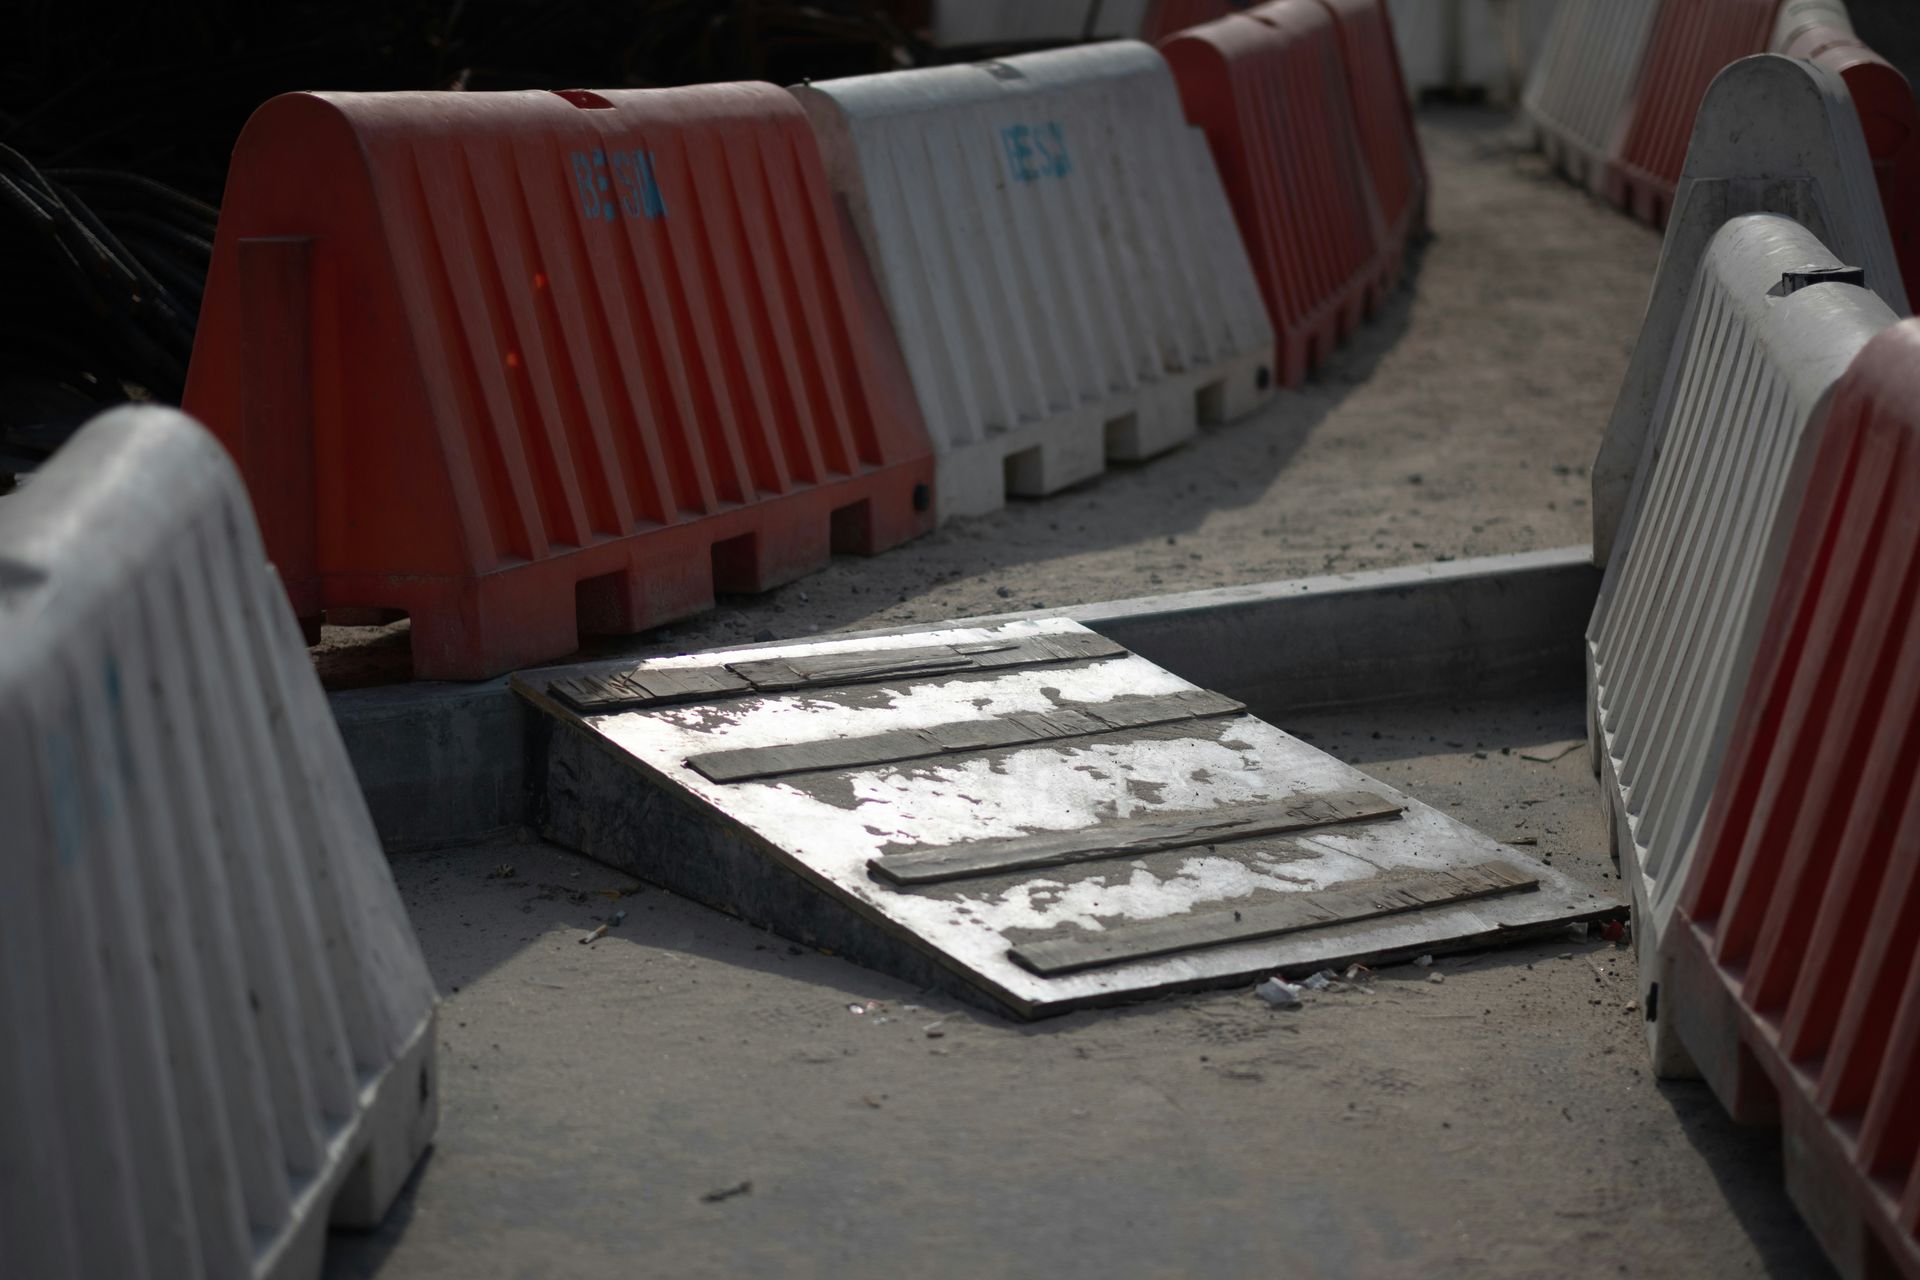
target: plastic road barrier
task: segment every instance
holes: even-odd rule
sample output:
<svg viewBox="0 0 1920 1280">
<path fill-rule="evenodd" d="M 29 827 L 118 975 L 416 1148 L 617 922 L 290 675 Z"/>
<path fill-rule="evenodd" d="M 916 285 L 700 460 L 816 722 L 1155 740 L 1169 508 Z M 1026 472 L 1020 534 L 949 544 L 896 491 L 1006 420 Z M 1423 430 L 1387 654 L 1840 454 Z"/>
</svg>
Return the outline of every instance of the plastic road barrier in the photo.
<svg viewBox="0 0 1920 1280">
<path fill-rule="evenodd" d="M 714 590 L 757 591 L 824 566 L 832 548 L 871 553 L 931 526 L 931 455 L 884 311 L 834 208 L 805 119 L 782 89 L 745 83 L 647 91 L 283 95 L 256 111 L 235 149 L 185 401 L 237 457 L 298 615 L 340 606 L 394 607 L 410 613 L 415 676 L 473 679 L 573 651 L 580 631 L 634 632 L 711 606 Z"/>
<path fill-rule="evenodd" d="M 433 988 L 342 745 L 231 463 L 205 431 L 173 411 L 123 408 L 90 422 L 19 492 L 0 501 L 0 808 L 6 815 L 8 886 L 0 899 L 0 1272 L 8 1277 L 315 1277 L 328 1224 L 377 1225 L 433 1133 L 437 1115 Z"/>
<path fill-rule="evenodd" d="M 1352 110 L 1383 224 L 1383 273 L 1389 280 L 1398 277 L 1405 250 L 1413 238 L 1426 229 L 1429 182 L 1394 36 L 1393 20 L 1384 0 L 1319 0 L 1335 17 L 1343 52 Z"/>
<path fill-rule="evenodd" d="M 1920 721 L 1920 321 L 1908 320 L 1882 333 L 1860 352 L 1835 393 L 1702 836 L 1659 957 L 1660 1001 L 1687 1052 L 1736 1119 L 1783 1124 L 1789 1191 L 1844 1277 L 1920 1276 L 1920 753 L 1914 725 Z"/>
<path fill-rule="evenodd" d="M 845 195 L 889 304 L 938 457 L 941 518 L 997 509 L 1007 494 L 1047 494 L 1101 472 L 1107 458 L 1144 459 L 1194 435 L 1198 423 L 1239 417 L 1272 395 L 1273 337 L 1205 142 L 1183 122 L 1172 78 L 1158 53 L 1136 42 L 1115 42 L 1020 56 L 1002 61 L 841 79 L 794 88 L 815 127 L 834 187 Z"/>
<path fill-rule="evenodd" d="M 1708 244 L 1728 218 L 1747 212 L 1780 212 L 1805 226 L 1844 263 L 1864 269 L 1864 282 L 1898 314 L 1907 314 L 1907 299 L 1875 188 L 1871 162 L 1851 100 L 1839 78 L 1823 68 L 1768 54 L 1733 63 L 1715 80 L 1702 104 L 1639 337 L 1592 471 L 1595 563 L 1608 565 L 1626 502 L 1644 453 L 1655 404 L 1672 363 L 1689 292 Z"/>
<path fill-rule="evenodd" d="M 1715 235 L 1701 263 L 1668 367 L 1614 557 L 1607 567 L 1588 632 L 1591 742 L 1621 872 L 1631 892 L 1643 987 L 1655 972 L 1653 957 L 1670 915 L 1729 736 L 1779 562 L 1779 542 L 1797 510 L 1796 458 L 1818 435 L 1816 410 L 1859 349 L 1896 319 L 1888 306 L 1804 227 L 1776 214 L 1733 218 Z M 1666 1017 L 1648 1022 L 1657 1072 L 1679 1069 Z"/>
<path fill-rule="evenodd" d="M 1283 0 L 1179 33 L 1161 47 L 1177 78 L 1189 120 L 1205 129 L 1276 331 L 1282 383 L 1295 387 L 1355 328 L 1389 285 L 1399 257 L 1389 253 L 1381 211 L 1372 189 L 1348 87 L 1338 27 L 1331 13 L 1313 0 Z"/>
<path fill-rule="evenodd" d="M 1598 194 L 1604 187 L 1618 134 L 1631 110 L 1646 48 L 1660 0 L 1562 0 L 1539 58 L 1534 62 L 1522 99 L 1523 110 L 1549 160 L 1571 180 Z"/>
<path fill-rule="evenodd" d="M 1894 249 L 1909 297 L 1920 291 L 1920 105 L 1906 76 L 1854 36 L 1844 5 L 1837 0 L 1797 0 L 1782 6 L 1772 48 L 1788 56 L 1815 61 L 1841 76 L 1860 120 Z"/>
<path fill-rule="evenodd" d="M 1611 201 L 1651 225 L 1664 227 L 1695 126 L 1695 115 L 1711 81 L 1731 62 L 1767 50 L 1779 0 L 1663 0 L 1646 49 L 1631 110 L 1609 165 L 1607 193 Z"/>
</svg>

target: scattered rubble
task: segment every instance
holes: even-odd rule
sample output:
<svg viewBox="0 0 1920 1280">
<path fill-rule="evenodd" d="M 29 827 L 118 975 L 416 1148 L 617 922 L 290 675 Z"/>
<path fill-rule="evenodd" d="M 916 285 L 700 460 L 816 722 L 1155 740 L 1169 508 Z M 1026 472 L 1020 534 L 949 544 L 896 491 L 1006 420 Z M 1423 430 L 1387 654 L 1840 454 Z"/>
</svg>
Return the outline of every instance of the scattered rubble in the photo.
<svg viewBox="0 0 1920 1280">
<path fill-rule="evenodd" d="M 1302 987 L 1289 983 L 1278 977 L 1270 977 L 1256 986 L 1254 993 L 1276 1008 L 1296 1008 L 1301 1005 Z"/>
</svg>

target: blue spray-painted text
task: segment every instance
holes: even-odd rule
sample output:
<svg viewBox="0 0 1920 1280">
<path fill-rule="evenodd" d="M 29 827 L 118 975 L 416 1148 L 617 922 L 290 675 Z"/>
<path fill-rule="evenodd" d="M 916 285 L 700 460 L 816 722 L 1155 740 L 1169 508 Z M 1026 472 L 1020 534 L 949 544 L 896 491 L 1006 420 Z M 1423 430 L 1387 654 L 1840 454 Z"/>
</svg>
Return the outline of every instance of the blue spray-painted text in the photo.
<svg viewBox="0 0 1920 1280">
<path fill-rule="evenodd" d="M 1021 124 L 1003 127 L 1000 133 L 1010 172 L 1019 182 L 1031 182 L 1046 178 L 1064 178 L 1072 171 L 1062 127 L 1057 121 L 1032 125 Z"/>
<path fill-rule="evenodd" d="M 612 222 L 622 213 L 627 217 L 652 219 L 665 217 L 667 209 L 656 177 L 653 154 L 644 151 L 608 152 L 596 149 L 589 152 L 577 151 L 569 153 L 571 170 L 583 214 L 586 218 Z M 617 194 L 612 187 L 616 181 L 619 188 Z"/>
</svg>

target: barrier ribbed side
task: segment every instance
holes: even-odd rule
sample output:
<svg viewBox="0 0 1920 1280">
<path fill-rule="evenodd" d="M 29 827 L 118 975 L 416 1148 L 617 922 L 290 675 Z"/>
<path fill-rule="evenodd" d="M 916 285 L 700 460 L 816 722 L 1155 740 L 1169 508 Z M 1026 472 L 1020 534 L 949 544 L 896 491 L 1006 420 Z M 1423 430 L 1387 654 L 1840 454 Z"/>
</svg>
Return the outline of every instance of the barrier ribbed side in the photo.
<svg viewBox="0 0 1920 1280">
<path fill-rule="evenodd" d="M 573 651 L 580 631 L 637 631 L 711 605 L 714 590 L 760 590 L 825 565 L 831 550 L 876 551 L 930 527 L 931 456 L 892 333 L 825 183 L 810 130 L 788 95 L 773 86 L 744 84 L 638 91 L 282 95 L 256 111 L 235 149 L 185 400 L 241 462 L 273 557 L 303 618 L 337 606 L 390 607 L 411 613 L 415 676 L 471 679 Z"/>
<path fill-rule="evenodd" d="M 1168 66 L 1149 46 L 1113 42 L 964 65 L 817 82 L 792 89 L 815 126 L 833 185 L 843 195 L 884 290 L 939 459 L 942 518 L 998 508 L 1008 493 L 1041 495 L 1098 474 L 1108 458 L 1143 459 L 1193 436 L 1200 421 L 1238 417 L 1271 396 L 1272 334 L 1205 141 L 1185 124 Z"/>
<path fill-rule="evenodd" d="M 1695 115 L 1711 81 L 1730 63 L 1768 49 L 1779 0 L 1663 0 L 1649 39 L 1627 123 L 1612 154 L 1604 193 L 1616 205 L 1629 209 L 1637 219 L 1664 227 L 1693 134 Z"/>
<path fill-rule="evenodd" d="M 1380 251 L 1385 234 L 1354 121 L 1337 28 L 1330 13 L 1312 0 L 1284 0 L 1179 33 L 1161 48 L 1174 70 L 1189 120 L 1206 131 L 1277 335 L 1282 382 L 1295 387 L 1358 325 L 1380 293 Z"/>
<path fill-rule="evenodd" d="M 1720 73 L 1703 101 L 1638 339 L 1592 469 L 1593 549 L 1596 564 L 1609 564 L 1630 490 L 1646 452 L 1649 425 L 1701 258 L 1715 234 L 1728 219 L 1747 212 L 1778 212 L 1804 225 L 1843 262 L 1860 269 L 1865 286 L 1879 294 L 1896 314 L 1907 314 L 1907 304 L 1860 125 L 1844 83 L 1827 68 L 1774 55 L 1762 55 L 1738 61 Z"/>
<path fill-rule="evenodd" d="M 1572 180 L 1597 193 L 1605 183 L 1608 161 L 1631 110 L 1659 0 L 1562 0 L 1543 48 L 1530 73 L 1522 99 L 1523 109 L 1549 159 Z"/>
<path fill-rule="evenodd" d="M 1843 1276 L 1920 1276 L 1920 867 L 1920 476 L 1920 321 L 1907 320 L 1867 343 L 1836 388 L 1720 777 L 1660 962 L 1663 1002 L 1693 1060 L 1738 1120 L 1778 1119 L 1785 1127 L 1788 1187 Z"/>
<path fill-rule="evenodd" d="M 1816 410 L 1858 350 L 1895 319 L 1881 298 L 1852 283 L 1820 282 L 1820 273 L 1843 266 L 1805 227 L 1777 215 L 1747 215 L 1728 221 L 1712 239 L 1693 283 L 1685 320 L 1670 352 L 1638 475 L 1588 630 L 1592 746 L 1622 874 L 1632 895 L 1645 983 L 1713 789 L 1798 498 L 1797 461 L 1817 436 Z M 1658 1071 L 1676 1069 L 1666 1019 L 1649 1023 Z"/>
<path fill-rule="evenodd" d="M 172 411 L 126 408 L 90 422 L 0 512 L 0 808 L 7 814 L 9 883 L 0 905 L 0 1121 L 0 1275 L 316 1277 L 326 1223 L 377 1224 L 433 1132 L 438 1104 L 433 1032 L 434 990 L 341 742 L 231 463 L 207 433 Z"/>
</svg>

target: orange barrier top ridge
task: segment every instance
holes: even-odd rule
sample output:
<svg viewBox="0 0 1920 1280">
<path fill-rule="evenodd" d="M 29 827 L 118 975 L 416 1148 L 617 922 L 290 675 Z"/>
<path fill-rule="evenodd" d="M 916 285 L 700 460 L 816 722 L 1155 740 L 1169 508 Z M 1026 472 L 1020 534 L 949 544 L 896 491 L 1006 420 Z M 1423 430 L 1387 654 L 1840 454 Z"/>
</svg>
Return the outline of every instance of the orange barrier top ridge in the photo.
<svg viewBox="0 0 1920 1280">
<path fill-rule="evenodd" d="M 1920 1273 L 1920 970 L 1920 640 L 1920 321 L 1908 319 L 1864 346 L 1837 387 L 1721 778 L 1709 809 L 1664 962 L 1676 1025 L 1694 1061 L 1738 1120 L 1762 1119 L 1776 1107 L 1790 1134 L 1788 1184 L 1844 1275 Z"/>
<path fill-rule="evenodd" d="M 830 545 L 871 552 L 930 527 L 931 453 L 886 313 L 826 184 L 811 129 L 788 93 L 770 84 L 724 84 L 662 90 L 477 93 L 290 94 L 268 102 L 249 121 L 234 154 L 185 401 L 241 462 L 273 557 L 303 618 L 343 605 L 401 608 L 413 615 L 415 675 L 473 678 L 573 650 L 577 630 L 639 630 L 710 605 L 714 587 L 755 591 L 825 564 Z"/>
<path fill-rule="evenodd" d="M 1334 18 L 1315 0 L 1282 0 L 1181 32 L 1160 49 L 1174 71 L 1188 119 L 1205 130 L 1274 325 L 1284 385 L 1298 385 L 1377 301 L 1384 231 L 1359 141 Z"/>
</svg>

